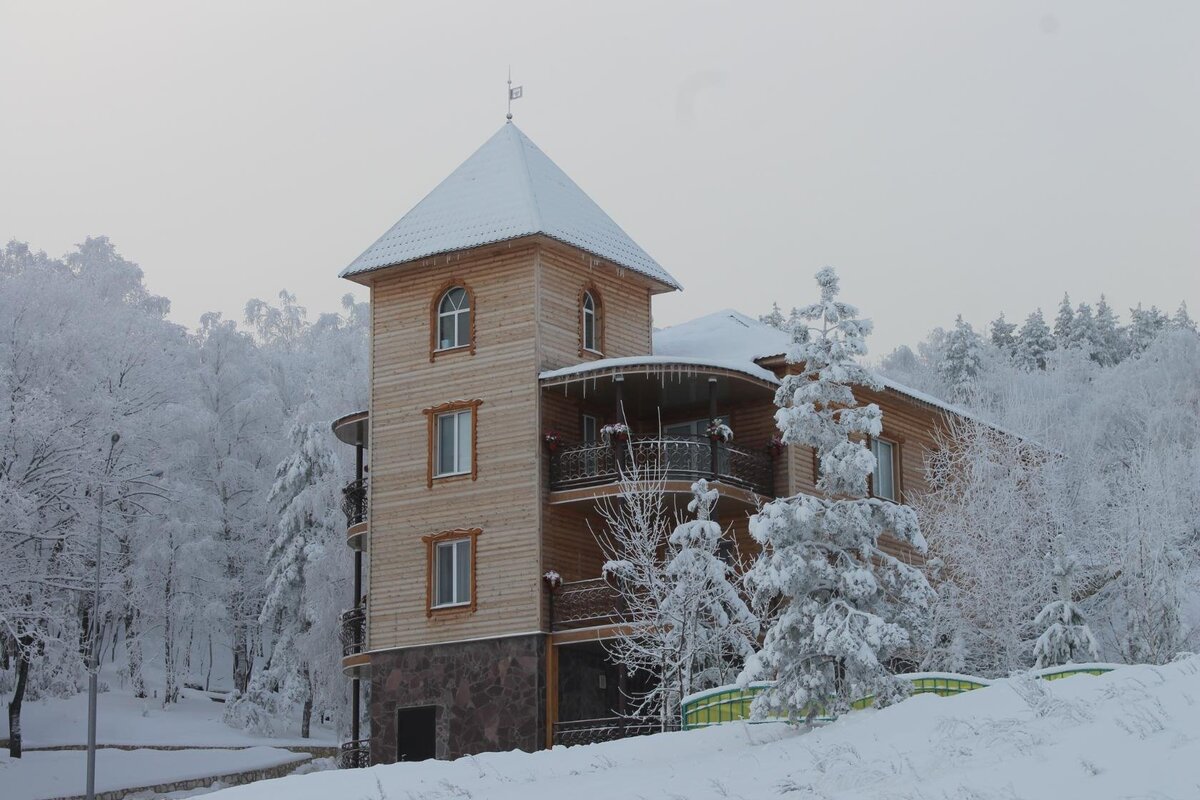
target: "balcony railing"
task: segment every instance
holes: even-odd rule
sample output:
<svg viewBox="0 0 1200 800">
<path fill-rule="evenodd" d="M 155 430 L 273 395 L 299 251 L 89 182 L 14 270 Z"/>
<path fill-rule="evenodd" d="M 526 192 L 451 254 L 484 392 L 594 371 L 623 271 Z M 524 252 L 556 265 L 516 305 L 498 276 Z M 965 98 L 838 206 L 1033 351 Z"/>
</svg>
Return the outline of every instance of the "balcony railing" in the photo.
<svg viewBox="0 0 1200 800">
<path fill-rule="evenodd" d="M 714 441 L 705 436 L 634 436 L 629 441 L 611 444 L 595 443 L 567 446 L 550 454 L 550 490 L 592 487 L 618 482 L 622 473 L 650 477 L 692 481 L 702 478 L 719 481 L 773 497 L 774 472 L 772 459 L 767 452 Z"/>
<path fill-rule="evenodd" d="M 350 481 L 343 489 L 343 510 L 346 516 L 348 527 L 367 521 L 368 517 L 368 479 Z"/>
<path fill-rule="evenodd" d="M 370 750 L 369 739 L 361 739 L 341 743 L 337 761 L 338 767 L 342 769 L 364 768 L 370 766 Z"/>
<path fill-rule="evenodd" d="M 567 746 L 589 744 L 679 729 L 678 722 L 674 721 L 665 724 L 661 719 L 650 717 L 611 717 L 587 720 L 562 721 L 554 723 L 554 744 Z"/>
<path fill-rule="evenodd" d="M 623 598 L 604 578 L 564 582 L 554 593 L 552 598 L 551 619 L 552 631 L 574 628 L 582 628 L 615 623 L 623 618 L 626 608 Z"/>
<path fill-rule="evenodd" d="M 343 657 L 359 654 L 365 650 L 366 640 L 366 609 L 362 605 L 342 612 L 340 636 L 343 647 Z"/>
</svg>

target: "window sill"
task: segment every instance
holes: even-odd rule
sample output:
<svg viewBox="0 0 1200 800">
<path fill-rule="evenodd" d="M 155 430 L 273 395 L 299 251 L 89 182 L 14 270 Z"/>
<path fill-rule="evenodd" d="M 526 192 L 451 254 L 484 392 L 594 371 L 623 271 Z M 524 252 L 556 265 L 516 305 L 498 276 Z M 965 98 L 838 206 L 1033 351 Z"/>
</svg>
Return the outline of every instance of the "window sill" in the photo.
<svg viewBox="0 0 1200 800">
<path fill-rule="evenodd" d="M 472 476 L 473 472 L 470 470 L 465 471 L 449 473 L 435 474 L 431 477 L 433 481 L 439 481 Z"/>
<path fill-rule="evenodd" d="M 603 352 L 592 348 L 586 347 L 581 348 L 583 354 L 589 354 L 603 357 Z"/>
<path fill-rule="evenodd" d="M 472 603 L 469 601 L 461 601 L 463 602 L 449 603 L 431 606 L 429 610 L 436 612 L 436 611 L 462 609 L 470 607 Z"/>
</svg>

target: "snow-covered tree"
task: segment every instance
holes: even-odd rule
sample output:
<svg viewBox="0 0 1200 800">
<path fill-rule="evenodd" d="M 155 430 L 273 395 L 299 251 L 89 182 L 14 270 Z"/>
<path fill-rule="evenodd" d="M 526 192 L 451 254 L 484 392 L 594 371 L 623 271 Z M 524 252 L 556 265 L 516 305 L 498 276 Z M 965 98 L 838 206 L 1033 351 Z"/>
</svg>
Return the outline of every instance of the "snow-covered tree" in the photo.
<svg viewBox="0 0 1200 800">
<path fill-rule="evenodd" d="M 877 405 L 858 406 L 852 386 L 878 387 L 878 379 L 858 364 L 872 323 L 859 317 L 856 308 L 837 299 L 839 280 L 831 267 L 816 273 L 822 299 L 799 312 L 804 324 L 793 329 L 794 342 L 786 359 L 799 370 L 785 377 L 776 395 L 777 422 L 784 443 L 814 447 L 820 464 L 819 497 L 802 494 L 769 502 L 751 520 L 750 532 L 763 551 L 745 578 L 757 610 L 770 617 L 761 650 L 747 661 L 738 683 L 772 678 L 776 683 L 754 701 L 754 712 L 810 719 L 823 710 L 836 713 L 846 710 L 854 700 L 869 694 L 884 704 L 902 691 L 889 670 L 889 661 L 912 643 L 911 630 L 917 625 L 931 591 L 923 573 L 880 548 L 879 540 L 885 531 L 922 553 L 926 547 L 915 515 L 909 507 L 863 496 L 876 461 L 860 437 L 879 435 L 883 418 Z"/>
<path fill-rule="evenodd" d="M 1145 309 L 1139 303 L 1136 308 L 1131 309 L 1131 319 L 1128 331 L 1131 352 L 1136 355 L 1147 349 L 1167 325 L 1168 317 L 1155 306 Z"/>
<path fill-rule="evenodd" d="M 1071 340 L 1071 333 L 1074 323 L 1074 313 L 1068 293 L 1064 293 L 1063 299 L 1060 303 L 1053 330 L 1054 335 L 1059 347 L 1069 347 Z"/>
<path fill-rule="evenodd" d="M 1095 318 L 1096 332 L 1098 340 L 1098 351 L 1095 358 L 1101 366 L 1113 366 L 1125 358 L 1127 349 L 1123 332 L 1116 314 L 1108 304 L 1104 295 L 1101 295 L 1097 308 Z"/>
<path fill-rule="evenodd" d="M 1005 320 L 1005 316 L 1003 313 L 990 324 L 990 338 L 993 345 L 1010 357 L 1014 355 L 1017 343 L 1016 335 L 1017 327 L 1016 323 L 1010 323 Z"/>
<path fill-rule="evenodd" d="M 631 465 L 620 477 L 620 494 L 614 502 L 600 504 L 603 527 L 595 536 L 607 558 L 603 571 L 621 597 L 627 625 L 617 637 L 605 642 L 611 659 L 631 671 L 649 676 L 647 691 L 631 696 L 635 715 L 658 718 L 666 729 L 678 719 L 682 699 L 693 692 L 729 682 L 737 671 L 735 665 L 752 652 L 760 626 L 739 592 L 741 563 L 727 564 L 718 554 L 723 532 L 712 516 L 717 493 L 703 481 L 695 483 L 689 510 L 696 518 L 679 520 L 672 531 L 664 474 L 656 468 Z"/>
<path fill-rule="evenodd" d="M 1092 359 L 1099 361 L 1102 345 L 1094 316 L 1090 305 L 1086 303 L 1080 303 L 1076 311 L 1070 332 L 1068 347 L 1080 349 Z"/>
<path fill-rule="evenodd" d="M 1039 613 L 1034 622 L 1035 627 L 1043 629 L 1034 646 L 1035 667 L 1040 668 L 1070 663 L 1083 663 L 1096 660 L 1098 651 L 1095 639 L 1083 615 L 1073 599 L 1073 576 L 1076 569 L 1076 560 L 1066 551 L 1066 537 L 1059 533 L 1054 539 L 1052 551 L 1045 555 L 1055 587 L 1055 597 Z"/>
<path fill-rule="evenodd" d="M 1015 361 L 1026 370 L 1045 369 L 1048 354 L 1057 348 L 1056 341 L 1045 322 L 1041 309 L 1037 309 L 1028 316 L 1019 333 Z"/>
<path fill-rule="evenodd" d="M 759 321 L 777 329 L 783 330 L 787 321 L 777 303 L 773 303 L 771 312 L 765 315 L 760 315 Z"/>
<path fill-rule="evenodd" d="M 1185 301 L 1181 301 L 1180 305 L 1171 319 L 1171 323 L 1176 329 L 1190 331 L 1194 333 L 1197 331 L 1197 324 L 1189 315 Z"/>
<path fill-rule="evenodd" d="M 965 322 L 960 315 L 956 318 L 955 327 L 948 334 L 939 372 L 949 389 L 950 399 L 957 402 L 965 402 L 974 398 L 977 388 L 977 382 L 983 366 L 982 340 L 969 323 Z"/>
</svg>

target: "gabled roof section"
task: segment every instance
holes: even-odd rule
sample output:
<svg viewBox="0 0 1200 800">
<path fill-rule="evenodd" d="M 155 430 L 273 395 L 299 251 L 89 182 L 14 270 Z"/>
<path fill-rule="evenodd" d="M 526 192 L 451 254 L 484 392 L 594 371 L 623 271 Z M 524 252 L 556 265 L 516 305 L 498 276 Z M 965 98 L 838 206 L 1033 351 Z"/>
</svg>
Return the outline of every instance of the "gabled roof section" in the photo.
<svg viewBox="0 0 1200 800">
<path fill-rule="evenodd" d="M 540 233 L 649 277 L 670 289 L 681 289 L 680 284 L 624 232 L 591 198 L 512 123 L 506 124 L 340 274 L 343 278 L 434 255 Z"/>
</svg>

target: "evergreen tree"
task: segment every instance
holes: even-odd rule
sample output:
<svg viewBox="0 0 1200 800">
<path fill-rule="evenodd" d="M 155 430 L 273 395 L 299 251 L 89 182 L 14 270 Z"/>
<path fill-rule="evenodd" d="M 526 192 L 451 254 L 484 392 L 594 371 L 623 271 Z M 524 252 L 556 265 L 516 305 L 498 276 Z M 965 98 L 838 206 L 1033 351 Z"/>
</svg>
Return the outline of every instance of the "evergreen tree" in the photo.
<svg viewBox="0 0 1200 800">
<path fill-rule="evenodd" d="M 759 321 L 777 329 L 783 330 L 785 325 L 786 320 L 778 304 L 773 302 L 771 313 L 759 316 Z"/>
<path fill-rule="evenodd" d="M 1019 333 L 1016 362 L 1029 372 L 1035 369 L 1045 370 L 1047 361 L 1047 354 L 1056 348 L 1056 342 L 1045 322 L 1041 309 L 1037 309 L 1028 316 Z"/>
<path fill-rule="evenodd" d="M 1074 315 L 1068 293 L 1064 293 L 1055 322 L 1053 330 L 1055 339 L 1060 347 L 1065 347 L 1069 346 L 1074 319 Z"/>
<path fill-rule="evenodd" d="M 1096 329 L 1099 345 L 1097 360 L 1102 366 L 1112 366 L 1123 360 L 1127 353 L 1127 347 L 1123 331 L 1120 326 L 1116 315 L 1112 308 L 1107 303 L 1105 296 L 1101 295 L 1097 308 L 1095 319 Z"/>
<path fill-rule="evenodd" d="M 970 401 L 975 396 L 978 379 L 983 367 L 982 339 L 960 315 L 956 319 L 954 329 L 947 335 L 945 352 L 939 365 L 939 373 L 949 388 L 951 399 L 957 402 Z"/>
<path fill-rule="evenodd" d="M 1181 330 L 1197 331 L 1197 325 L 1195 321 L 1191 319 L 1188 313 L 1186 302 L 1181 301 L 1177 310 L 1171 321 L 1172 326 Z"/>
<path fill-rule="evenodd" d="M 864 496 L 876 460 L 860 437 L 880 435 L 883 416 L 876 405 L 858 406 L 851 386 L 879 387 L 879 381 L 854 360 L 866 353 L 865 337 L 873 326 L 854 307 L 838 300 L 838 279 L 832 267 L 816 273 L 822 300 L 801 310 L 799 316 L 814 326 L 796 326 L 787 361 L 802 367 L 799 373 L 786 376 L 776 394 L 777 420 L 783 442 L 815 448 L 820 463 L 819 496 L 800 494 L 768 503 L 751 521 L 750 531 L 763 552 L 745 578 L 756 607 L 764 616 L 771 614 L 762 649 L 748 660 L 738 680 L 743 686 L 754 680 L 775 679 L 773 686 L 754 700 L 753 711 L 758 718 L 772 713 L 811 720 L 821 711 L 841 713 L 856 699 L 871 694 L 882 705 L 902 693 L 886 663 L 911 642 L 910 633 L 933 594 L 923 574 L 880 548 L 878 540 L 884 530 L 923 553 L 926 546 L 912 508 Z"/>
<path fill-rule="evenodd" d="M 1135 355 L 1144 351 L 1167 325 L 1168 317 L 1155 306 L 1145 311 L 1139 303 L 1136 308 L 1131 309 L 1131 322 L 1129 328 L 1129 340 L 1131 353 Z"/>
<path fill-rule="evenodd" d="M 300 703 L 303 710 L 301 736 L 308 738 L 313 704 L 312 667 L 312 645 L 307 636 L 321 614 L 308 585 L 313 566 L 322 560 L 337 537 L 337 462 L 323 427 L 313 424 L 297 424 L 291 432 L 293 451 L 278 467 L 268 500 L 278 512 L 277 536 L 268 553 L 267 593 L 259 622 L 275 632 L 275 639 L 267 667 L 257 670 L 245 695 L 231 698 L 225 718 L 232 723 L 269 732 L 271 719 L 277 714 L 276 702 Z"/>
<path fill-rule="evenodd" d="M 1091 307 L 1088 303 L 1080 303 L 1071 326 L 1069 347 L 1083 350 L 1092 360 L 1098 360 L 1101 349 L 1100 339 Z"/>
<path fill-rule="evenodd" d="M 1012 358 L 1015 354 L 1017 342 L 1016 335 L 1017 325 L 1006 321 L 1003 312 L 999 317 L 991 323 L 991 343 Z"/>
<path fill-rule="evenodd" d="M 1054 538 L 1053 550 L 1046 557 L 1055 586 L 1056 598 L 1046 605 L 1035 619 L 1035 626 L 1045 629 L 1034 645 L 1035 667 L 1040 668 L 1068 663 L 1080 663 L 1097 660 L 1097 645 L 1092 633 L 1072 596 L 1072 579 L 1077 563 L 1066 551 L 1064 535 L 1060 534 Z"/>
</svg>

